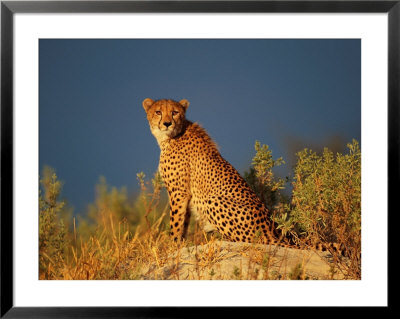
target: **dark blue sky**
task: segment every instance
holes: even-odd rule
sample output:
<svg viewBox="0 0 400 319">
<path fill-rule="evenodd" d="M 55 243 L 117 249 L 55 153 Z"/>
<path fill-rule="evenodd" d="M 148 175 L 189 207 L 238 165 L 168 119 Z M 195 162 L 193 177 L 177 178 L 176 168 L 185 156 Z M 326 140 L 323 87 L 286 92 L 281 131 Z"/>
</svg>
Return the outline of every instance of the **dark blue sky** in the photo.
<svg viewBox="0 0 400 319">
<path fill-rule="evenodd" d="M 142 103 L 147 96 L 153 99 L 168 98 L 179 100 L 184 98 L 190 101 L 187 118 L 203 125 L 219 146 L 222 155 L 241 173 L 248 169 L 254 154 L 254 143 L 256 139 L 270 146 L 275 157 L 283 156 L 287 163 L 279 172 L 286 175 L 293 163 L 294 152 L 306 147 L 317 148 L 328 145 L 337 151 L 353 138 L 361 140 L 361 40 L 130 40 L 59 40 L 41 39 L 39 46 L 39 83 L 40 87 L 39 106 L 39 170 L 45 165 L 51 165 L 64 183 L 63 194 L 78 213 L 83 212 L 87 204 L 94 200 L 94 186 L 102 174 L 112 186 L 127 186 L 129 191 L 138 190 L 136 172 L 143 171 L 150 178 L 158 166 L 159 148 L 149 129 Z"/>
</svg>

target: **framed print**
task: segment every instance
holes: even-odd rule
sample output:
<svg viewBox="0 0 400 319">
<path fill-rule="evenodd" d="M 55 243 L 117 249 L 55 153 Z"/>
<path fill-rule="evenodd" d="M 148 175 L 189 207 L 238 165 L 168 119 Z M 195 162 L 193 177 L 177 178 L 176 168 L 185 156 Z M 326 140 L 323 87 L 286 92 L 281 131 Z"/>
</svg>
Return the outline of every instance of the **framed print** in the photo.
<svg viewBox="0 0 400 319">
<path fill-rule="evenodd" d="M 196 306 L 198 313 L 257 310 L 270 311 L 266 307 L 356 306 L 389 308 L 388 237 L 389 213 L 398 184 L 399 52 L 399 27 L 400 5 L 398 1 L 1 1 L 1 317 L 179 317 Z"/>
</svg>

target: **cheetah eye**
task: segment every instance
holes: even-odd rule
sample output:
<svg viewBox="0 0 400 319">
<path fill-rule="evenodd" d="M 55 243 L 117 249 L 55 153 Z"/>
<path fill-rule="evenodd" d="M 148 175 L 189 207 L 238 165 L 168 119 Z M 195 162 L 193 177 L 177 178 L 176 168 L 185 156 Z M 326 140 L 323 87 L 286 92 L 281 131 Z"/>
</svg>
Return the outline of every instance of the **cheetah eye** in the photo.
<svg viewBox="0 0 400 319">
<path fill-rule="evenodd" d="M 156 113 L 156 115 L 161 115 L 161 111 L 158 110 L 154 113 Z"/>
<path fill-rule="evenodd" d="M 173 116 L 178 114 L 178 112 L 176 111 L 172 111 L 172 114 Z"/>
</svg>

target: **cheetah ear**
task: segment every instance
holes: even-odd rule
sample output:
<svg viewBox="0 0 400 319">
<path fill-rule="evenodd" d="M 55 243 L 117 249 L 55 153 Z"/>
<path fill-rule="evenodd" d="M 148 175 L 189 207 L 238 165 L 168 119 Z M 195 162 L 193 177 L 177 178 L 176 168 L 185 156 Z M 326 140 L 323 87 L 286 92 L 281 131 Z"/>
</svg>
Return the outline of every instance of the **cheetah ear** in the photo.
<svg viewBox="0 0 400 319">
<path fill-rule="evenodd" d="M 152 105 L 154 104 L 154 101 L 152 99 L 148 98 L 146 98 L 142 103 L 144 110 L 147 112 Z"/>
<path fill-rule="evenodd" d="M 188 100 L 184 99 L 181 99 L 179 103 L 183 106 L 185 110 L 188 108 L 189 104 L 190 104 Z"/>
</svg>

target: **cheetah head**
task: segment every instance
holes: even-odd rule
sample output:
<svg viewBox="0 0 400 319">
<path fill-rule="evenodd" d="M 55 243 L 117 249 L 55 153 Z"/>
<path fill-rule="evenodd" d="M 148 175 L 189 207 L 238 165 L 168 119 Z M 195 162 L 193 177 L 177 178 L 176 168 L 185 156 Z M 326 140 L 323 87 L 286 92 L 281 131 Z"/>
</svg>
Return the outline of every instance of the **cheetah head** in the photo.
<svg viewBox="0 0 400 319">
<path fill-rule="evenodd" d="M 166 100 L 166 99 L 155 101 L 149 98 L 148 98 L 143 101 L 143 106 L 146 112 L 152 134 L 155 136 L 159 144 L 165 140 L 173 138 L 182 132 L 185 122 L 185 113 L 190 103 L 185 99 L 178 102 L 171 100 Z"/>
</svg>

